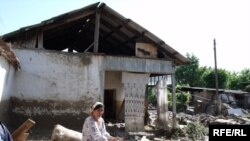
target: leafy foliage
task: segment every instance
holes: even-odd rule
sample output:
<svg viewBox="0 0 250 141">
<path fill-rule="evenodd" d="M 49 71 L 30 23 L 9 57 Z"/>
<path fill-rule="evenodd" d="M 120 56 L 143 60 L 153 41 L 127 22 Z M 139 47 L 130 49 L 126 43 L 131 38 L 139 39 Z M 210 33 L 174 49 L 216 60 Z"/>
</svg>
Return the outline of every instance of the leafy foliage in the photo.
<svg viewBox="0 0 250 141">
<path fill-rule="evenodd" d="M 215 74 L 214 69 L 213 71 L 210 67 L 209 69 L 207 69 L 203 75 L 203 77 L 202 77 L 204 81 L 205 85 L 205 87 L 211 88 L 215 88 L 216 87 L 215 84 Z M 225 89 L 226 88 L 229 77 L 228 72 L 226 70 L 222 69 L 218 69 L 218 87 L 222 89 Z"/>
<path fill-rule="evenodd" d="M 205 136 L 208 135 L 208 128 L 205 127 L 201 124 L 196 122 L 192 122 L 188 124 L 186 128 L 186 132 L 189 138 L 193 140 L 193 141 L 200 140 Z"/>
<path fill-rule="evenodd" d="M 193 86 L 197 86 L 197 84 L 201 83 L 199 82 L 200 78 L 199 73 L 200 75 L 199 68 L 199 61 L 197 57 L 192 54 L 188 54 L 186 55 L 187 57 L 190 61 L 191 62 L 187 65 L 183 65 L 176 68 L 176 80 L 178 84 L 183 85 L 187 85 L 187 84 L 192 87 Z"/>
<path fill-rule="evenodd" d="M 190 102 L 191 96 L 189 93 L 184 93 L 186 92 L 180 93 L 177 92 L 176 95 L 176 107 L 177 111 L 183 110 L 181 109 Z M 149 87 L 148 90 L 148 101 L 154 105 L 158 104 L 157 103 L 157 99 L 156 97 L 155 88 L 153 87 Z M 168 97 L 168 105 L 169 109 L 172 109 L 172 94 L 169 90 L 167 93 Z"/>
<path fill-rule="evenodd" d="M 236 72 L 232 73 L 231 73 L 228 80 L 227 87 L 228 89 L 232 89 L 236 90 L 239 89 L 240 83 L 239 85 L 238 73 L 234 73 Z"/>
<path fill-rule="evenodd" d="M 157 100 L 155 92 L 155 88 L 153 87 L 148 87 L 148 101 L 154 105 L 158 104 L 157 103 Z"/>
<path fill-rule="evenodd" d="M 245 87 L 245 91 L 250 92 L 250 85 L 248 85 Z"/>
<path fill-rule="evenodd" d="M 179 111 L 183 110 L 183 109 L 185 106 L 186 105 L 190 102 L 191 98 L 191 95 L 188 93 L 184 93 L 186 92 L 181 93 L 177 92 L 176 95 L 176 110 Z M 170 92 L 168 92 L 168 107 L 171 111 L 172 107 L 172 93 Z"/>
<path fill-rule="evenodd" d="M 176 69 L 176 79 L 177 85 L 195 87 L 200 87 L 215 88 L 215 70 L 210 67 L 200 67 L 199 64 L 199 59 L 193 54 L 188 54 L 186 55 L 190 62 L 190 63 L 186 65 L 178 66 Z M 224 69 L 218 69 L 218 82 L 219 88 L 226 89 L 242 90 L 249 91 L 249 88 L 246 86 L 250 84 L 250 69 L 245 69 L 238 73 L 234 72 L 230 72 Z"/>
<path fill-rule="evenodd" d="M 175 128 L 177 129 L 172 129 L 171 132 L 171 137 L 170 135 L 171 139 L 175 139 L 175 140 L 181 137 L 187 137 L 188 136 L 186 132 L 187 131 L 179 128 Z"/>
<path fill-rule="evenodd" d="M 204 138 L 204 136 L 207 136 L 208 134 L 208 128 L 204 126 L 200 123 L 196 122 L 192 122 L 188 124 L 187 127 L 180 129 L 181 128 L 173 129 L 171 131 L 171 138 L 173 139 L 177 139 L 181 137 L 187 137 L 192 140 L 195 141 L 200 140 Z"/>
</svg>

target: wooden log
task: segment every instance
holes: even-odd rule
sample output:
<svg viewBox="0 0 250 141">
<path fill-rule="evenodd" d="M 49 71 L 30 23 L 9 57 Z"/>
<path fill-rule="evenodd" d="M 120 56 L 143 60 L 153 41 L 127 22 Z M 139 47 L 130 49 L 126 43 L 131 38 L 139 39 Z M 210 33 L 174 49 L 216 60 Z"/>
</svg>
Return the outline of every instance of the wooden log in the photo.
<svg viewBox="0 0 250 141">
<path fill-rule="evenodd" d="M 18 140 L 16 141 L 26 141 L 29 135 L 29 133 L 25 133 L 21 135 L 14 141 Z"/>
<path fill-rule="evenodd" d="M 12 137 L 14 141 L 25 141 L 27 138 L 29 134 L 27 133 L 26 133 L 29 129 L 35 125 L 35 122 L 32 120 L 30 119 L 28 119 L 20 126 L 12 133 Z"/>
<path fill-rule="evenodd" d="M 56 124 L 52 132 L 51 140 L 54 141 L 82 141 L 82 133 L 72 130 L 62 126 L 63 125 Z"/>
</svg>

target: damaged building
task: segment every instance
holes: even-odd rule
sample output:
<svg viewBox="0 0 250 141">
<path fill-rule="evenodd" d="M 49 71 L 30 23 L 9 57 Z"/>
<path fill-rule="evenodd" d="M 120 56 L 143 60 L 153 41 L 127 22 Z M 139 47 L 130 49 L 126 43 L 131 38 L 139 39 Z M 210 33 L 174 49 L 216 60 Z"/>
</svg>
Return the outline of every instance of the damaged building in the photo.
<svg viewBox="0 0 250 141">
<path fill-rule="evenodd" d="M 187 63 L 189 60 L 156 36 L 130 19 L 124 17 L 103 3 L 96 3 L 86 7 L 45 20 L 38 24 L 22 28 L 16 31 L 7 34 L 2 37 L 5 42 L 12 44 L 13 50 L 20 62 L 20 69 L 13 69 L 11 76 L 4 79 L 11 88 L 6 94 L 6 98 L 9 102 L 5 109 L 0 110 L 6 110 L 8 106 L 8 114 L 0 114 L 12 123 L 15 128 L 28 118 L 32 118 L 36 123 L 36 127 L 47 128 L 51 128 L 58 123 L 73 129 L 81 128 L 85 118 L 89 113 L 90 105 L 97 101 L 102 101 L 105 105 L 105 118 L 124 121 L 126 125 L 126 130 L 131 131 L 140 131 L 144 130 L 145 97 L 145 89 L 150 77 L 157 75 L 171 75 L 174 81 L 175 73 L 175 66 Z M 7 83 L 1 83 L 4 88 Z"/>
<path fill-rule="evenodd" d="M 0 121 L 6 123 L 8 122 L 9 108 L 10 97 L 13 91 L 13 83 L 15 71 L 16 70 L 20 67 L 19 61 L 15 54 L 11 48 L 11 45 L 6 43 L 2 40 L 0 38 L 0 78 L 1 76 L 0 81 Z"/>
<path fill-rule="evenodd" d="M 216 94 L 216 90 L 215 88 L 211 88 L 193 87 L 181 87 L 180 90 L 183 91 L 188 92 L 192 95 L 192 99 L 190 103 L 191 106 L 194 106 L 195 113 L 201 113 L 208 112 L 209 109 L 207 109 L 211 104 L 212 106 L 212 100 L 215 99 L 218 101 L 220 100 L 221 102 L 226 104 L 232 108 L 237 108 L 248 109 L 250 105 L 250 97 L 249 92 L 247 92 L 239 90 L 235 90 L 219 89 L 218 90 L 219 95 L 218 98 L 215 98 Z"/>
</svg>

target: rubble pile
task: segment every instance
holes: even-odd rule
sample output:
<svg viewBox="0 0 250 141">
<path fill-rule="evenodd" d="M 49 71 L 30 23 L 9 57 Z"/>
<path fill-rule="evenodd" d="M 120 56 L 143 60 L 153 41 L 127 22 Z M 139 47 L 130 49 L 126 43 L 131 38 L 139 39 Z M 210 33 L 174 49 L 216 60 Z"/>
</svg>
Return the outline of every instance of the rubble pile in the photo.
<svg viewBox="0 0 250 141">
<path fill-rule="evenodd" d="M 230 107 L 224 106 L 224 111 L 221 115 L 217 116 L 205 113 L 194 114 L 194 112 L 185 112 L 177 113 L 176 117 L 177 121 L 178 132 L 173 132 L 172 130 L 167 131 L 165 130 L 159 130 L 157 123 L 157 109 L 152 108 L 148 110 L 149 118 L 147 125 L 145 127 L 145 132 L 125 132 L 125 122 L 114 123 L 116 122 L 110 122 L 105 125 L 110 134 L 119 138 L 124 141 L 148 141 L 155 140 L 163 141 L 176 140 L 181 140 L 185 141 L 191 138 L 188 133 L 194 131 L 191 129 L 196 129 L 198 128 L 203 129 L 199 131 L 204 131 L 208 129 L 208 125 L 214 124 L 233 125 L 245 124 L 250 125 L 250 115 L 248 110 L 239 109 Z M 168 123 L 171 130 L 172 124 L 173 115 L 171 111 L 168 111 L 167 116 L 168 114 Z M 208 135 L 204 133 L 201 140 L 208 141 Z M 198 135 L 201 133 L 194 133 L 191 135 Z M 169 132 L 171 136 L 168 136 L 168 132 Z M 185 136 L 180 134 L 185 133 Z M 196 125 L 192 126 L 189 125 Z"/>
<path fill-rule="evenodd" d="M 177 116 L 177 118 L 180 124 L 186 124 L 192 122 L 199 122 L 206 126 L 208 126 L 210 124 L 218 124 L 235 125 L 239 125 L 243 124 L 250 125 L 250 117 L 249 115 L 239 116 L 232 115 L 224 116 L 215 116 L 204 114 L 189 115 L 184 113 L 179 113 Z"/>
</svg>

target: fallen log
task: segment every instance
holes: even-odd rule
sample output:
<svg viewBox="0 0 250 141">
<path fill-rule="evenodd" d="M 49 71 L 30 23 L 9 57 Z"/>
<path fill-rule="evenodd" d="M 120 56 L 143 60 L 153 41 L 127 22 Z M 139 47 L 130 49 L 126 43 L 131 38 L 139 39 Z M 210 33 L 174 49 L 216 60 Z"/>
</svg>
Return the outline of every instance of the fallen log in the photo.
<svg viewBox="0 0 250 141">
<path fill-rule="evenodd" d="M 82 141 L 82 133 L 72 130 L 62 126 L 63 125 L 56 124 L 52 132 L 51 140 L 54 141 Z"/>
<path fill-rule="evenodd" d="M 14 141 L 25 141 L 27 138 L 29 134 L 30 133 L 27 133 L 28 130 L 35 125 L 35 122 L 33 120 L 29 119 L 28 119 L 20 126 L 12 133 L 12 137 Z"/>
</svg>

